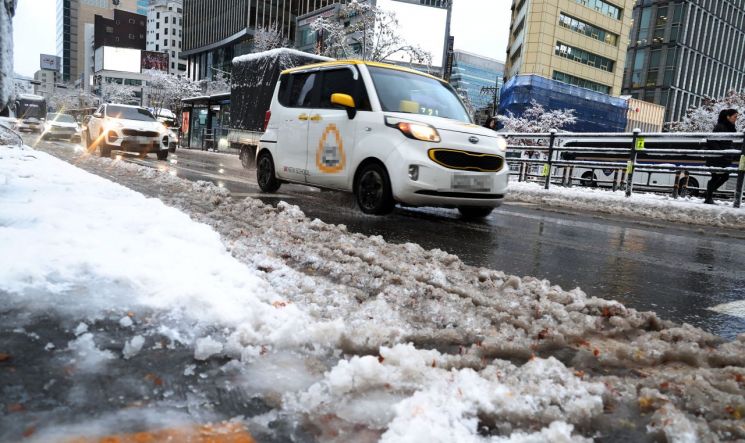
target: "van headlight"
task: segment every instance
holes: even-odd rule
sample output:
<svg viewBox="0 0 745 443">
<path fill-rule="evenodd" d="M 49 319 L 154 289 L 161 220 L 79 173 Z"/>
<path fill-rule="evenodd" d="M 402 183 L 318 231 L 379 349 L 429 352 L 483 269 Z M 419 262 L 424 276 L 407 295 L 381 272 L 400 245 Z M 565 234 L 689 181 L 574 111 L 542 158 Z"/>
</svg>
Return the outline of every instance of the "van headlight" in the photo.
<svg viewBox="0 0 745 443">
<path fill-rule="evenodd" d="M 504 153 L 507 151 L 508 147 L 507 141 L 504 138 L 500 137 L 497 140 L 497 145 L 499 150 Z"/>
<path fill-rule="evenodd" d="M 436 143 L 440 142 L 441 138 L 437 130 L 433 126 L 423 123 L 402 120 L 390 117 L 386 117 L 385 120 L 387 126 L 400 130 L 406 137 L 418 140 Z"/>
</svg>

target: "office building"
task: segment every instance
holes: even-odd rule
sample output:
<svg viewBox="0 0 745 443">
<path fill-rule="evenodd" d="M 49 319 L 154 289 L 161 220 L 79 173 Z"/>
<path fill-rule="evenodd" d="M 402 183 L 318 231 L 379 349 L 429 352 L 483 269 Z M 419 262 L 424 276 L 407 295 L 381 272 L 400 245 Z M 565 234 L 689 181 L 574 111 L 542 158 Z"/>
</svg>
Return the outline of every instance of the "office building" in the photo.
<svg viewBox="0 0 745 443">
<path fill-rule="evenodd" d="M 168 72 L 175 75 L 182 75 L 186 73 L 186 60 L 181 58 L 182 44 L 183 6 L 182 0 L 153 0 L 148 10 L 147 19 L 147 51 L 167 53 L 169 58 Z"/>
<path fill-rule="evenodd" d="M 64 82 L 84 83 L 83 73 L 85 62 L 86 45 L 84 34 L 86 24 L 95 24 L 95 14 L 113 20 L 115 10 L 134 12 L 140 11 L 146 13 L 146 0 L 57 0 L 56 9 L 56 33 L 57 55 L 62 58 L 62 73 Z"/>
<path fill-rule="evenodd" d="M 123 48 L 128 48 L 146 50 L 147 16 L 117 9 L 113 11 L 113 16 L 111 19 L 98 15 L 94 16 L 94 48 L 105 46 L 111 46 Z"/>
<path fill-rule="evenodd" d="M 495 115 L 499 97 L 499 92 L 502 88 L 505 64 L 494 59 L 459 50 L 455 50 L 453 54 L 453 65 L 450 83 L 472 106 L 479 123 L 487 116 Z"/>
<path fill-rule="evenodd" d="M 656 103 L 666 107 L 665 121 L 679 121 L 689 108 L 698 106 L 705 97 L 721 97 L 731 90 L 743 90 L 745 83 L 745 0 L 701 0 L 655 1 L 645 0 L 633 8 L 634 26 L 631 32 L 623 89 L 623 93 L 646 101 Z"/>
<path fill-rule="evenodd" d="M 30 93 L 48 98 L 56 91 L 57 85 L 62 84 L 62 75 L 59 71 L 48 69 L 40 69 L 34 73 L 34 80 L 39 83 L 34 86 L 34 90 Z"/>
<path fill-rule="evenodd" d="M 512 19 L 505 71 L 505 82 L 518 75 L 537 75 L 602 93 L 617 96 L 621 93 L 629 34 L 632 24 L 632 9 L 637 0 L 512 0 Z"/>
<path fill-rule="evenodd" d="M 183 33 L 183 49 L 181 56 L 188 60 L 188 75 L 194 80 L 213 78 L 220 72 L 230 72 L 233 58 L 250 52 L 252 36 L 256 29 L 276 27 L 282 36 L 291 40 L 295 38 L 296 18 L 337 2 L 337 0 L 184 0 Z"/>
</svg>

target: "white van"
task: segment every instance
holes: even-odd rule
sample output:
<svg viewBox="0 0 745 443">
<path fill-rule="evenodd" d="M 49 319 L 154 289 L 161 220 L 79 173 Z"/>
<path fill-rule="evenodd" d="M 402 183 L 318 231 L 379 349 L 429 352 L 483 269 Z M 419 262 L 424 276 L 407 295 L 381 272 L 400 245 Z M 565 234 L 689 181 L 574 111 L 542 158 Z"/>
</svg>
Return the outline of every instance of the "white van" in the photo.
<svg viewBox="0 0 745 443">
<path fill-rule="evenodd" d="M 304 66 L 282 72 L 267 117 L 267 128 L 260 141 L 257 153 L 257 180 L 262 192 L 275 192 L 283 182 L 300 183 L 325 188 L 354 192 L 359 208 L 367 214 L 387 214 L 398 203 L 409 206 L 457 207 L 465 217 L 484 217 L 501 204 L 507 190 L 509 171 L 505 159 L 506 143 L 496 132 L 474 125 L 464 105 L 454 90 L 440 79 L 412 70 L 380 63 L 356 61 L 335 61 Z"/>
</svg>

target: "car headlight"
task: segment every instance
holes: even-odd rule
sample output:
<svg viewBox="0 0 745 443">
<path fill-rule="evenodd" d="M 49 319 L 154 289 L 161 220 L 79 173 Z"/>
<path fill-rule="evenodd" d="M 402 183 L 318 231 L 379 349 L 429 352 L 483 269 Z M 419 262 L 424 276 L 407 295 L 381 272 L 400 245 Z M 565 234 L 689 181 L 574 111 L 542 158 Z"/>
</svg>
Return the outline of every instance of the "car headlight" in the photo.
<svg viewBox="0 0 745 443">
<path fill-rule="evenodd" d="M 387 126 L 400 130 L 406 137 L 418 140 L 436 143 L 440 142 L 441 138 L 437 130 L 432 126 L 425 123 L 402 120 L 390 117 L 386 117 L 385 122 Z"/>
<path fill-rule="evenodd" d="M 503 153 L 507 151 L 507 142 L 504 138 L 500 137 L 497 140 L 498 149 Z"/>
<path fill-rule="evenodd" d="M 110 122 L 108 122 L 105 127 L 107 132 L 108 131 L 114 129 L 122 128 L 123 126 L 124 125 L 120 122 L 114 121 Z"/>
</svg>

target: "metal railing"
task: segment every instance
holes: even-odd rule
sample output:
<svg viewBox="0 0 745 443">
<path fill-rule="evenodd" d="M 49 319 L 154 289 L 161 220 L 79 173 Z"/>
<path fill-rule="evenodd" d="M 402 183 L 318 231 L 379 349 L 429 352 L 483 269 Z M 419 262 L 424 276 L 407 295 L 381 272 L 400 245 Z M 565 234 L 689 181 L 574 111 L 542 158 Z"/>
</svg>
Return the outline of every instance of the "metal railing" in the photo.
<svg viewBox="0 0 745 443">
<path fill-rule="evenodd" d="M 631 133 L 566 133 L 553 130 L 548 133 L 500 133 L 508 142 L 508 163 L 520 165 L 513 173 L 521 182 L 533 178 L 543 182 L 546 190 L 552 183 L 571 187 L 573 181 L 599 183 L 611 185 L 613 192 L 623 188 L 627 197 L 632 195 L 635 184 L 654 190 L 671 189 L 674 198 L 687 191 L 691 174 L 724 173 L 736 174 L 737 178 L 734 193 L 734 207 L 738 209 L 741 205 L 745 172 L 745 135 L 741 133 L 643 133 L 638 129 Z M 738 167 L 714 167 L 664 163 L 658 164 L 639 163 L 638 156 L 642 152 L 647 156 L 689 158 L 697 158 L 727 155 L 735 158 L 739 155 Z M 655 149 L 645 147 L 646 140 L 657 140 L 664 139 L 667 145 L 681 144 L 705 146 L 712 140 L 729 142 L 740 149 L 711 150 L 707 149 Z M 611 160 L 569 160 L 565 154 L 603 154 L 618 157 Z M 673 186 L 650 184 L 652 174 L 671 174 L 675 176 Z M 545 153 L 545 158 L 510 158 L 509 152 L 539 151 Z M 570 141 L 574 143 L 591 139 L 596 143 L 605 141 L 617 147 L 578 146 L 563 146 Z M 598 169 L 614 171 L 612 180 L 597 180 L 594 173 Z M 592 170 L 591 179 L 573 177 L 575 168 Z M 635 183 L 635 173 L 648 173 L 646 184 Z M 536 165 L 541 172 L 535 174 Z M 521 141 L 528 144 L 515 144 Z"/>
</svg>

